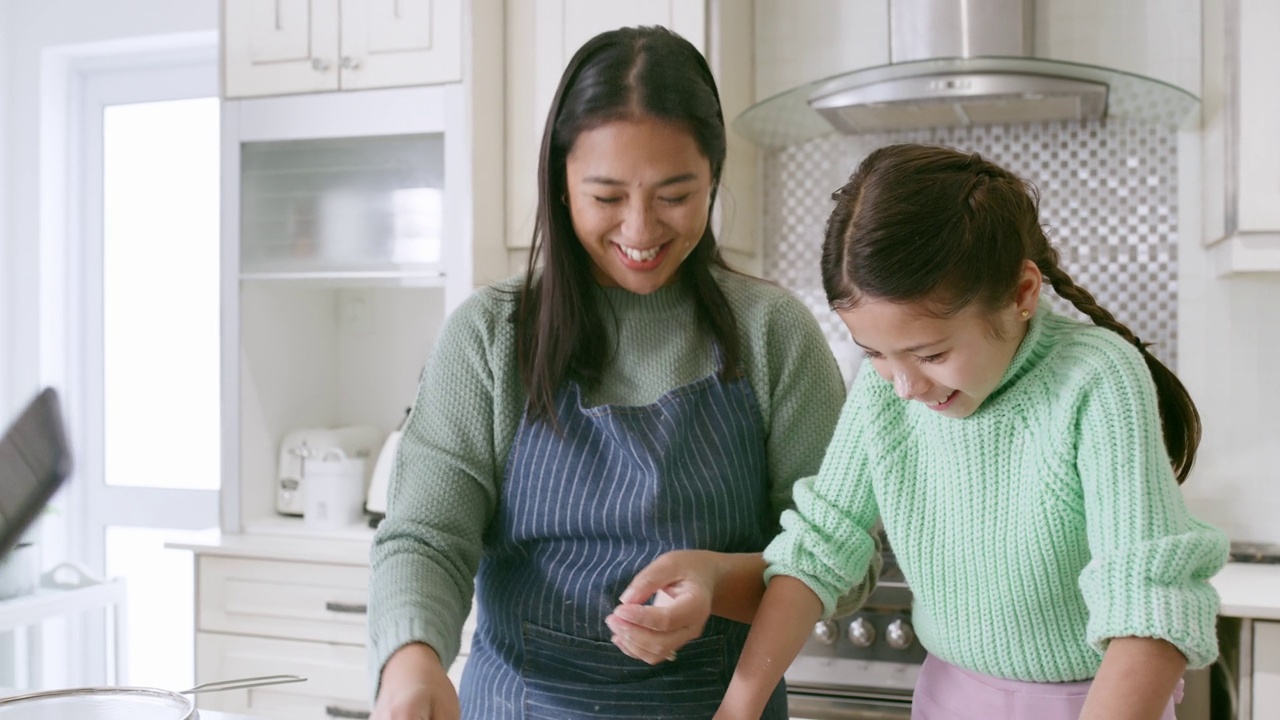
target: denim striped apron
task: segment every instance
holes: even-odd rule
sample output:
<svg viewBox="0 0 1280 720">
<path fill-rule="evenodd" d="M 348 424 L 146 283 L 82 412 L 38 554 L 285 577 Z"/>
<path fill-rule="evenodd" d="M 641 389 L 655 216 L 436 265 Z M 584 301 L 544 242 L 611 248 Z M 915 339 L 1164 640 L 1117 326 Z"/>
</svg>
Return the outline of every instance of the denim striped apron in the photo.
<svg viewBox="0 0 1280 720">
<path fill-rule="evenodd" d="M 506 467 L 497 514 L 485 534 L 485 552 L 476 581 L 477 627 L 459 691 L 464 720 L 575 720 L 591 718 L 711 718 L 734 672 L 749 626 L 712 616 L 703 634 L 680 649 L 676 660 L 652 666 L 624 655 L 610 640 L 612 634 L 604 621 L 635 574 L 666 550 L 692 548 L 729 552 L 761 552 L 774 533 L 763 433 L 758 406 L 745 378 L 722 383 L 715 374 L 668 392 L 651 406 L 585 406 L 580 386 L 571 382 L 557 396 L 556 411 L 563 435 L 546 425 L 523 420 Z M 786 720 L 785 686 L 778 685 L 762 718 Z"/>
</svg>

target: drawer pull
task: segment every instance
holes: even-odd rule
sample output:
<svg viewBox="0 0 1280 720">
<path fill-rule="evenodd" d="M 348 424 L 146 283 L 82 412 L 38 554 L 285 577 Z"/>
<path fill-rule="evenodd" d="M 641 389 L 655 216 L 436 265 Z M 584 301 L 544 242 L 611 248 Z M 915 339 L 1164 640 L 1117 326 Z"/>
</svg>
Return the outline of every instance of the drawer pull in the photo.
<svg viewBox="0 0 1280 720">
<path fill-rule="evenodd" d="M 357 603 L 344 603 L 331 601 L 325 603 L 325 609 L 330 612 L 354 614 L 367 614 L 367 604 Z"/>
<path fill-rule="evenodd" d="M 335 705 L 327 705 L 325 709 L 327 717 L 336 718 L 366 720 L 371 717 L 371 712 L 366 711 L 346 709 Z"/>
</svg>

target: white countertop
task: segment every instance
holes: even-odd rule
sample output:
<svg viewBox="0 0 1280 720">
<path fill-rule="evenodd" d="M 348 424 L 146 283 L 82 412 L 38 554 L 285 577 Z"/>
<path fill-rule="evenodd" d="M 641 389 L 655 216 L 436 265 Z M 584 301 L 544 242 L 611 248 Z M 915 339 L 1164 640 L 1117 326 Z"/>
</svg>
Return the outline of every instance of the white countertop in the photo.
<svg viewBox="0 0 1280 720">
<path fill-rule="evenodd" d="M 323 537 L 261 533 L 245 533 L 241 534 L 222 534 L 219 540 L 203 543 L 166 543 L 167 548 L 190 550 L 199 555 L 309 562 L 318 562 L 365 566 L 369 565 L 370 539 L 336 539 Z"/>
<path fill-rule="evenodd" d="M 1219 614 L 1225 616 L 1274 620 L 1280 620 L 1280 564 L 1259 564 L 1230 562 L 1210 582 L 1219 593 L 1221 601 Z"/>
</svg>

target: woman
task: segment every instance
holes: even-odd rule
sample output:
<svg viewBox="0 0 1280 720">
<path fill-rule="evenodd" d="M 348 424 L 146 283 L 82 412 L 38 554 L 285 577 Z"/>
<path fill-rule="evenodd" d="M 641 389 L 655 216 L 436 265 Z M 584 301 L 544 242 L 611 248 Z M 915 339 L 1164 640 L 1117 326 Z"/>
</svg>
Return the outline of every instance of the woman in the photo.
<svg viewBox="0 0 1280 720">
<path fill-rule="evenodd" d="M 462 718 L 707 718 L 714 712 L 726 688 L 763 588 L 761 555 L 797 478 L 815 472 L 845 394 L 838 369 L 812 315 L 785 290 L 727 270 L 709 223 L 725 156 L 725 127 L 715 83 L 704 59 L 691 44 L 663 28 L 629 28 L 605 33 L 587 42 L 569 63 L 552 104 L 540 154 L 538 223 L 527 275 L 480 291 L 451 316 L 437 343 L 403 439 L 386 519 L 378 529 L 372 556 L 370 628 L 378 718 L 457 718 L 460 702 L 444 672 L 458 652 L 460 630 L 475 588 L 478 624 L 461 686 Z M 786 718 L 785 694 L 780 683 L 771 692 L 763 718 Z"/>
</svg>

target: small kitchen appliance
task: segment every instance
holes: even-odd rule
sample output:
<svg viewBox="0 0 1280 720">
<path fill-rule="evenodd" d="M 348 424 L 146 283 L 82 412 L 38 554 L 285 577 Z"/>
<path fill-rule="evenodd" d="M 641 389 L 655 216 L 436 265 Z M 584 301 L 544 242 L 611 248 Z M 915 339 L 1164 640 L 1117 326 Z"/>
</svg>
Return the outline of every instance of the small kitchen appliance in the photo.
<svg viewBox="0 0 1280 720">
<path fill-rule="evenodd" d="M 370 426 L 343 426 L 345 427 L 301 429 L 287 434 L 280 446 L 276 499 L 276 511 L 284 515 L 303 516 L 305 509 L 305 489 L 309 460 L 321 458 L 330 450 L 338 450 L 349 460 L 364 460 L 364 469 L 359 491 L 362 496 L 366 493 L 369 485 L 373 454 L 383 441 L 383 435 L 377 428 Z"/>
<path fill-rule="evenodd" d="M 346 528 L 357 524 L 362 517 L 365 492 L 364 484 L 366 461 L 362 458 L 348 458 L 340 448 L 330 448 L 318 457 L 308 458 L 305 463 L 303 492 L 304 504 L 304 523 L 309 527 L 320 529 Z"/>
<path fill-rule="evenodd" d="M 385 516 L 387 510 L 389 486 L 400 442 L 411 408 L 409 408 L 399 427 L 390 434 L 383 445 L 373 469 L 364 509 L 374 516 L 369 523 L 374 527 L 380 519 Z"/>
</svg>

